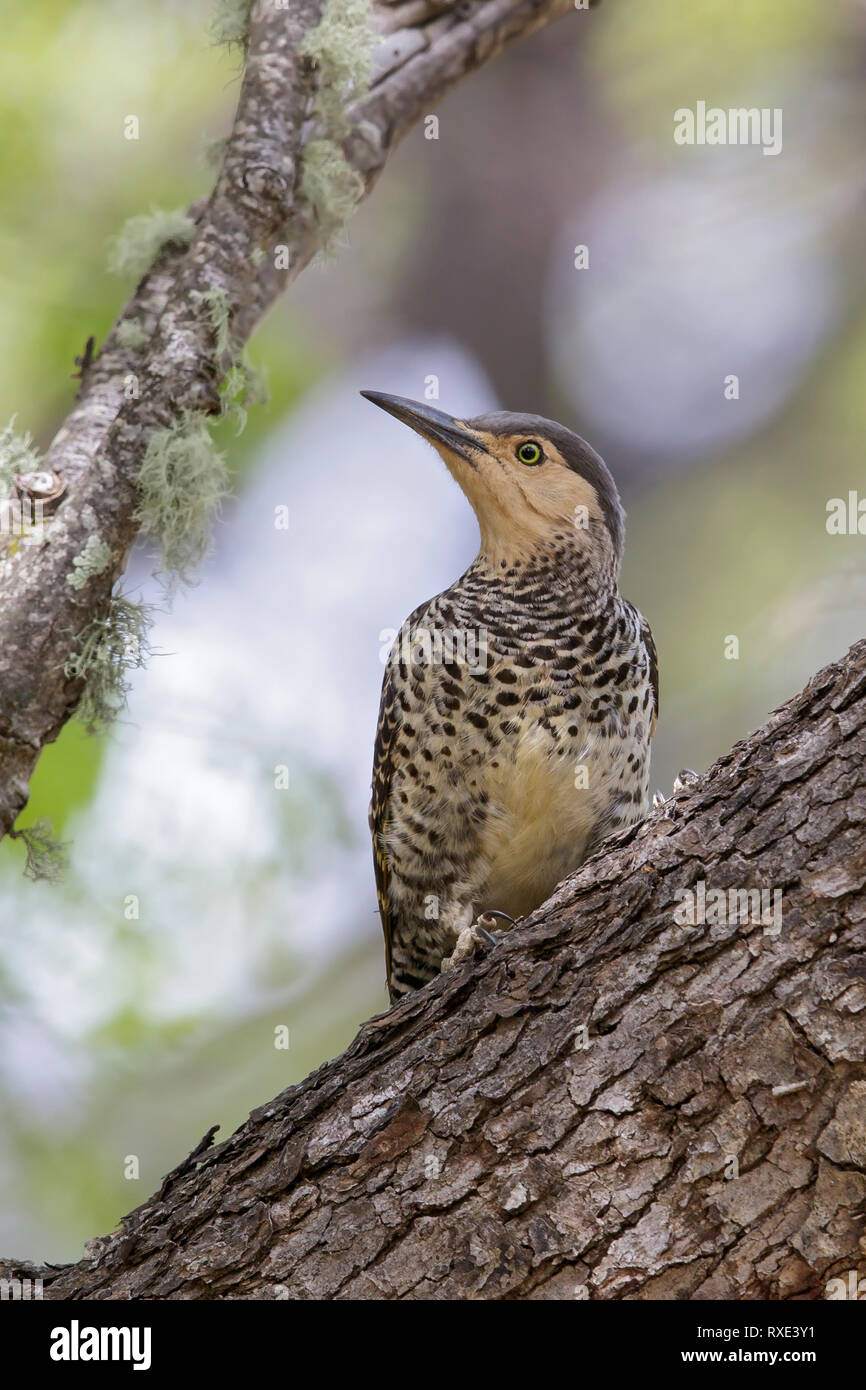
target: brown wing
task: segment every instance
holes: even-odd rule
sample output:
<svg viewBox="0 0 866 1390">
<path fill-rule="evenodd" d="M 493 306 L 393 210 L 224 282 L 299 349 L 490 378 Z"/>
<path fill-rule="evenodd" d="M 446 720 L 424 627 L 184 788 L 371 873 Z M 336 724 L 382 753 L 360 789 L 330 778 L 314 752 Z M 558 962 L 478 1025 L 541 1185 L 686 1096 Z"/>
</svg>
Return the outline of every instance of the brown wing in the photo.
<svg viewBox="0 0 866 1390">
<path fill-rule="evenodd" d="M 405 668 L 392 655 L 389 659 L 383 682 L 374 751 L 372 795 L 369 813 L 369 824 L 372 836 L 375 877 L 378 903 L 385 941 L 386 974 L 389 990 L 391 985 L 391 945 L 394 922 L 389 903 L 388 882 L 389 868 L 387 855 L 382 844 L 382 838 L 387 825 L 396 743 L 402 721 L 402 710 L 400 704 L 400 686 L 406 675 Z M 399 643 L 426 612 L 430 604 L 426 603 L 419 606 L 405 622 L 397 639 Z"/>
<path fill-rule="evenodd" d="M 653 692 L 654 706 L 654 712 L 651 731 L 651 736 L 654 735 L 659 713 L 659 680 L 657 651 L 649 624 L 641 613 L 640 618 L 640 628 L 641 636 L 649 657 L 649 670 L 651 687 Z"/>
<path fill-rule="evenodd" d="M 392 923 L 388 900 L 388 859 L 381 842 L 387 819 L 393 763 L 393 753 L 400 722 L 397 698 L 397 686 L 395 667 L 389 662 L 383 683 L 374 752 L 372 795 L 369 813 L 369 823 L 372 836 L 375 877 L 378 903 L 385 941 L 386 976 L 390 990 L 391 972 L 391 945 Z"/>
</svg>

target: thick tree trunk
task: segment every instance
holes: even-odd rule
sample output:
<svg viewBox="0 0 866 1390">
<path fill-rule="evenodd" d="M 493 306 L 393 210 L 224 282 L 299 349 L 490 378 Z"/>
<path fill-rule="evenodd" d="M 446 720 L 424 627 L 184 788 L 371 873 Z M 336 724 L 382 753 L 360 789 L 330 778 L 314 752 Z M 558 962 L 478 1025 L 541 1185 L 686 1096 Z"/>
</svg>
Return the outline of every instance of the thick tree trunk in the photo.
<svg viewBox="0 0 866 1390">
<path fill-rule="evenodd" d="M 863 1205 L 866 1200 L 866 930 L 866 642 L 862 642 L 714 766 L 707 776 L 620 838 L 559 887 L 554 897 L 478 962 L 457 968 L 366 1025 L 346 1053 L 258 1111 L 222 1146 L 196 1154 L 79 1265 L 39 1271 L 7 1263 L 4 1274 L 41 1274 L 47 1298 L 822 1299 L 829 1279 L 863 1265 Z M 765 890 L 772 908 L 763 922 L 736 920 L 743 889 Z M 713 890 L 727 890 L 723 910 Z"/>
</svg>

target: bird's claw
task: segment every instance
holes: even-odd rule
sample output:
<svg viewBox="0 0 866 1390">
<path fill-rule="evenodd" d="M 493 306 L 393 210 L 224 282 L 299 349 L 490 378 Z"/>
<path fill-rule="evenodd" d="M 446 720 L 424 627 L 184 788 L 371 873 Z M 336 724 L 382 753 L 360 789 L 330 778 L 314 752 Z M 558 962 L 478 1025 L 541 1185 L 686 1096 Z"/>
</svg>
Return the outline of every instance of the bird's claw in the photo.
<svg viewBox="0 0 866 1390">
<path fill-rule="evenodd" d="M 490 930 L 496 926 L 496 918 L 501 917 L 506 918 L 510 924 L 514 919 L 502 912 L 491 911 L 482 914 L 471 924 L 460 931 L 451 954 L 443 958 L 440 967 L 441 973 L 450 970 L 475 954 L 476 950 L 482 945 L 493 946 L 497 944 L 497 939 Z"/>
<path fill-rule="evenodd" d="M 699 775 L 690 768 L 681 769 L 674 780 L 673 787 L 673 793 L 688 789 L 699 781 Z"/>
<path fill-rule="evenodd" d="M 481 923 L 486 919 L 482 915 L 473 926 L 474 933 L 490 946 L 496 945 L 496 939 L 492 933 Z M 493 925 L 492 919 L 488 917 L 487 920 Z"/>
<path fill-rule="evenodd" d="M 652 802 L 652 807 L 655 811 L 665 805 L 667 799 L 661 790 L 657 790 L 653 793 Z"/>
</svg>

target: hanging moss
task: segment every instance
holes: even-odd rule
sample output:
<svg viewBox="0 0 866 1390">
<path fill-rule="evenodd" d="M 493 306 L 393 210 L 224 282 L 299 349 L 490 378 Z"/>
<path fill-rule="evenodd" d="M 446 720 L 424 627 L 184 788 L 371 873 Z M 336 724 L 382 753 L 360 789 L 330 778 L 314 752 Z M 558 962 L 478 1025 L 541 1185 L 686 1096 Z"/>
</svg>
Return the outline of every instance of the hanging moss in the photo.
<svg viewBox="0 0 866 1390">
<path fill-rule="evenodd" d="M 349 101 L 359 99 L 369 88 L 372 54 L 378 38 L 370 26 L 371 0 L 328 0 L 319 25 L 307 34 L 300 51 L 315 64 L 318 80 L 313 102 L 313 112 L 324 130 L 324 135 L 309 142 L 303 153 L 300 187 L 301 195 L 309 205 L 318 226 L 324 252 L 332 252 L 338 243 L 339 234 L 364 194 L 364 180 L 347 162 L 341 146 L 350 129 L 347 111 Z"/>
<path fill-rule="evenodd" d="M 42 461 L 29 433 L 18 434 L 15 430 L 15 416 L 0 433 L 0 496 L 7 494 L 11 488 L 15 474 L 40 470 Z"/>
<path fill-rule="evenodd" d="M 77 651 L 70 655 L 64 668 L 67 679 L 84 681 L 84 687 L 76 712 L 77 717 L 93 732 L 113 721 L 125 707 L 130 686 L 126 676 L 130 670 L 142 667 L 149 652 L 148 639 L 151 610 L 120 595 L 113 595 L 105 616 L 93 620 L 83 635 Z"/>
<path fill-rule="evenodd" d="M 231 322 L 231 312 L 228 292 L 223 287 L 213 287 L 203 291 L 192 291 L 191 297 L 194 301 L 205 304 L 215 339 L 216 355 L 219 360 L 232 353 Z"/>
<path fill-rule="evenodd" d="M 301 195 L 311 208 L 319 229 L 323 251 L 332 252 L 338 243 L 339 235 L 364 193 L 364 180 L 348 163 L 341 148 L 329 139 L 318 139 L 310 142 L 305 148 L 300 185 Z"/>
<path fill-rule="evenodd" d="M 167 244 L 187 246 L 192 239 L 195 228 L 194 221 L 182 208 L 171 210 L 152 209 L 149 214 L 132 217 L 126 221 L 119 234 L 108 242 L 108 270 L 119 276 L 141 278 L 151 266 L 159 251 Z"/>
<path fill-rule="evenodd" d="M 237 425 L 237 434 L 240 435 L 245 427 L 250 406 L 265 403 L 268 398 L 264 374 L 252 365 L 245 351 L 238 355 L 234 348 L 231 333 L 231 313 L 228 293 L 222 287 L 213 287 L 205 291 L 194 291 L 192 297 L 206 306 L 214 335 L 216 359 L 222 364 L 228 357 L 230 364 L 220 386 L 221 413 L 233 417 Z"/>
<path fill-rule="evenodd" d="M 220 387 L 221 408 L 224 415 L 235 420 L 237 436 L 242 434 L 247 422 L 249 408 L 254 405 L 267 404 L 269 398 L 266 377 L 261 369 L 251 364 L 244 352 L 227 373 Z"/>
<path fill-rule="evenodd" d="M 371 0 L 328 0 L 319 24 L 307 34 L 301 46 L 301 53 L 315 63 L 318 75 L 318 84 L 313 103 L 314 111 L 321 119 L 331 137 L 336 138 L 349 132 L 346 107 L 350 99 L 356 99 L 369 89 L 372 55 L 378 39 L 371 27 Z"/>
<path fill-rule="evenodd" d="M 241 47 L 246 50 L 249 40 L 249 25 L 252 0 L 219 0 L 210 25 L 210 33 L 215 43 Z"/>
<path fill-rule="evenodd" d="M 67 845 L 53 839 L 53 828 L 49 820 L 40 819 L 31 826 L 10 832 L 10 837 L 21 842 L 25 848 L 25 875 L 35 881 L 58 882 L 62 877 L 67 865 Z"/>
<path fill-rule="evenodd" d="M 169 578 L 189 583 L 210 548 L 212 527 L 222 501 L 228 494 L 228 478 L 224 457 L 214 446 L 205 416 L 187 410 L 173 426 L 154 431 L 148 443 L 138 480 L 139 501 L 135 519 L 143 534 L 155 538 L 159 546 L 162 568 Z"/>
</svg>

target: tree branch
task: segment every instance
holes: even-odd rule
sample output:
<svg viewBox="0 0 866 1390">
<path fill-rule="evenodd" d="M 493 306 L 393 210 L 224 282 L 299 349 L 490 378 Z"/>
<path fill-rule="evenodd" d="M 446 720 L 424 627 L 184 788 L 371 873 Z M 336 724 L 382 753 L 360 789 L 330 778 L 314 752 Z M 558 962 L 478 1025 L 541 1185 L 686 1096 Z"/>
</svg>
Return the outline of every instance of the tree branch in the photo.
<svg viewBox="0 0 866 1390">
<path fill-rule="evenodd" d="M 129 1215 L 118 1232 L 90 1245 L 90 1258 L 60 1269 L 5 1264 L 4 1277 L 43 1277 L 46 1298 L 774 1299 L 823 1298 L 828 1280 L 857 1266 L 866 1188 L 866 1076 L 863 1019 L 866 991 L 866 640 L 718 762 L 699 783 L 608 844 L 485 957 L 441 977 L 364 1026 L 346 1053 L 257 1111 L 228 1141 L 177 1168 L 158 1195 Z M 782 894 L 766 922 L 738 920 L 733 894 L 749 889 Z M 684 923 L 685 889 L 698 895 L 728 889 L 725 909 Z"/>
<path fill-rule="evenodd" d="M 303 149 L 319 133 L 307 117 L 315 79 L 309 62 L 300 57 L 301 41 L 320 16 L 321 0 L 295 0 L 291 13 L 256 0 L 251 13 L 248 53 L 236 117 L 213 193 L 193 209 L 197 227 L 189 249 L 168 246 L 142 281 L 95 359 L 88 361 L 75 405 L 51 445 L 44 464 L 67 485 L 61 504 L 38 544 L 8 548 L 0 559 L 0 838 L 11 831 L 28 798 L 30 778 L 43 745 L 55 738 L 81 698 L 82 681 L 68 678 L 65 665 L 93 620 L 103 615 L 136 535 L 137 478 L 150 437 L 191 411 L 214 413 L 220 408 L 218 385 L 227 365 L 220 357 L 203 295 L 218 292 L 228 307 L 232 346 L 239 351 L 266 310 L 319 249 L 323 235 L 299 193 Z M 461 5 L 414 2 L 408 6 L 378 8 L 377 25 L 388 35 L 374 57 L 374 78 L 368 95 L 348 108 L 344 154 L 368 192 L 400 138 L 452 85 L 514 41 L 572 10 L 571 0 L 468 0 Z M 66 583 L 89 539 L 96 533 L 113 558 L 107 568 L 79 588 Z M 144 353 L 129 346 L 119 328 L 134 320 L 148 340 Z M 289 268 L 276 269 L 274 244 L 289 247 Z M 124 383 L 132 375 L 139 381 L 138 398 L 125 400 Z"/>
</svg>

